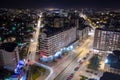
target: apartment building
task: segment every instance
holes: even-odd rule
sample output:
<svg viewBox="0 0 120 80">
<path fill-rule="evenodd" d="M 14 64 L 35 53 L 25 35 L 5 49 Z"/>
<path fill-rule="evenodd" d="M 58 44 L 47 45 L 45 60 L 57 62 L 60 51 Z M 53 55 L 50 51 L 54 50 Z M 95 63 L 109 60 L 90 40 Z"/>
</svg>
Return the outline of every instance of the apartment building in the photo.
<svg viewBox="0 0 120 80">
<path fill-rule="evenodd" d="M 120 55 L 119 54 L 120 51 L 116 51 L 115 53 L 110 54 L 107 56 L 106 62 L 105 62 L 106 64 L 105 64 L 105 69 L 104 69 L 106 72 L 111 72 L 111 73 L 119 74 L 120 75 L 120 62 L 119 61 L 120 61 L 120 59 L 119 59 Z M 117 53 L 116 53 L 117 52 Z"/>
<path fill-rule="evenodd" d="M 18 48 L 16 43 L 10 42 L 8 43 L 4 43 L 0 45 L 0 64 L 1 62 L 0 66 L 5 68 L 9 70 L 14 70 L 16 67 L 18 63 L 19 59 Z"/>
<path fill-rule="evenodd" d="M 53 55 L 57 52 L 61 50 L 63 48 L 68 46 L 73 42 L 76 40 L 76 27 L 64 27 L 58 28 L 50 27 L 46 27 L 46 31 L 45 29 L 43 33 L 41 33 L 40 40 L 40 51 L 45 53 L 49 55 Z"/>
<path fill-rule="evenodd" d="M 107 51 L 120 50 L 120 32 L 118 28 L 118 30 L 114 30 L 113 28 L 113 30 L 108 28 L 108 29 L 101 28 L 97 28 L 95 31 L 94 40 L 93 48 L 98 50 Z"/>
</svg>

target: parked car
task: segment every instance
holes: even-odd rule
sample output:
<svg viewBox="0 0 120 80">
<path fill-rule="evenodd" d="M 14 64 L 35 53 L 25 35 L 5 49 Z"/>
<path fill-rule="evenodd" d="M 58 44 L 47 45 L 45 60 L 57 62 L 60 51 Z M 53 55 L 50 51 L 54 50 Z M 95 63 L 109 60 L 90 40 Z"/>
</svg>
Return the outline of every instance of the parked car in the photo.
<svg viewBox="0 0 120 80">
<path fill-rule="evenodd" d="M 82 64 L 84 60 L 79 58 L 77 62 L 80 62 L 78 63 Z"/>
<path fill-rule="evenodd" d="M 90 54 L 88 53 L 86 54 L 87 58 Z"/>
<path fill-rule="evenodd" d="M 99 74 L 95 72 L 94 75 L 98 75 Z"/>
<path fill-rule="evenodd" d="M 74 74 L 75 73 L 71 73 L 67 78 L 67 80 L 71 80 L 73 78 Z"/>
<path fill-rule="evenodd" d="M 84 57 L 83 60 L 86 60 L 88 58 Z"/>
<path fill-rule="evenodd" d="M 80 66 L 78 66 L 74 68 L 74 71 L 78 71 L 79 67 Z"/>
<path fill-rule="evenodd" d="M 93 71 L 86 70 L 86 72 L 91 73 L 93 73 Z"/>
<path fill-rule="evenodd" d="M 83 60 L 79 60 L 79 63 L 82 64 L 83 62 Z"/>
</svg>

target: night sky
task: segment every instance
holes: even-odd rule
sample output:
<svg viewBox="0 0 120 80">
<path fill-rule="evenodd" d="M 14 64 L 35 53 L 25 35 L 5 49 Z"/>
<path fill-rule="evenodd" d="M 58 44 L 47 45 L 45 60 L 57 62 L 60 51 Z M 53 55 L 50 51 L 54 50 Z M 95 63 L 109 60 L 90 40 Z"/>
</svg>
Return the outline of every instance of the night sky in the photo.
<svg viewBox="0 0 120 80">
<path fill-rule="evenodd" d="M 120 8 L 120 1 L 118 0 L 0 0 L 0 7 L 13 8 L 46 8 L 50 7 L 57 8 L 80 8 L 78 7 L 83 8 L 81 7 L 85 8 L 83 7 L 94 8 Z"/>
</svg>

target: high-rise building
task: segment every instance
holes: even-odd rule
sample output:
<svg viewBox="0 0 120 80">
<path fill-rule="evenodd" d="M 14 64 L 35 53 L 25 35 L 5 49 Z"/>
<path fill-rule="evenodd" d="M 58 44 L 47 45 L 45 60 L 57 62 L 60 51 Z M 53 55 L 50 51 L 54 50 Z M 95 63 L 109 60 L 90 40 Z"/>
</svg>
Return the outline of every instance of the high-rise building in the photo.
<svg viewBox="0 0 120 80">
<path fill-rule="evenodd" d="M 120 32 L 118 28 L 118 30 L 114 30 L 113 28 L 113 30 L 108 28 L 108 29 L 101 28 L 97 28 L 95 31 L 94 40 L 93 48 L 98 50 L 107 51 L 120 50 Z"/>
<path fill-rule="evenodd" d="M 14 70 L 16 67 L 18 63 L 19 59 L 18 48 L 16 43 L 8 42 L 10 43 L 4 43 L 0 45 L 0 64 L 1 62 L 0 66 L 5 68 L 9 70 Z"/>
<path fill-rule="evenodd" d="M 59 28 L 49 27 L 44 27 L 46 28 L 42 30 L 44 30 L 42 34 L 41 32 L 40 41 L 40 51 L 45 53 L 49 55 L 52 55 L 59 51 L 63 48 L 68 46 L 73 42 L 76 40 L 76 27 L 63 27 Z"/>
</svg>

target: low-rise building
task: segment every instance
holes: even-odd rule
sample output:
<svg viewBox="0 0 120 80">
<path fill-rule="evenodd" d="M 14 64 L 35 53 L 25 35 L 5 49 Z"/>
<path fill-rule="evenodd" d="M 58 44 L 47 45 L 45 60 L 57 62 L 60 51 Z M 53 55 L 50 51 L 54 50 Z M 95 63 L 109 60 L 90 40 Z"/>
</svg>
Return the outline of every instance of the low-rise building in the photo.
<svg viewBox="0 0 120 80">
<path fill-rule="evenodd" d="M 107 72 L 106 71 L 100 79 L 101 80 L 120 80 L 120 75 L 112 73 Z"/>
<path fill-rule="evenodd" d="M 117 51 L 113 51 L 113 53 L 108 55 L 106 60 L 105 63 L 105 71 L 113 73 L 118 74 L 120 75 L 120 51 L 116 50 Z"/>
</svg>

